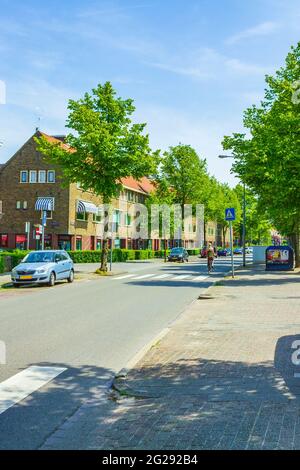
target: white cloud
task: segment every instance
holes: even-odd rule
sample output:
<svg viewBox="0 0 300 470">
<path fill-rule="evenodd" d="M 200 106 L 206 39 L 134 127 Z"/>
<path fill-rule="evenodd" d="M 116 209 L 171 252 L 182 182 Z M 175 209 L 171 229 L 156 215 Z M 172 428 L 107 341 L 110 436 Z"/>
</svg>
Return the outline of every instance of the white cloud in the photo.
<svg viewBox="0 0 300 470">
<path fill-rule="evenodd" d="M 270 21 L 266 21 L 255 26 L 244 30 L 232 36 L 226 40 L 226 43 L 230 45 L 237 43 L 245 39 L 247 39 L 253 37 L 262 36 L 266 36 L 272 34 L 277 31 L 280 27 L 280 24 L 275 22 Z"/>
<path fill-rule="evenodd" d="M 55 120 L 64 121 L 67 115 L 67 106 L 69 98 L 77 98 L 77 93 L 68 89 L 56 87 L 45 80 L 41 80 L 32 78 L 27 78 L 27 79 L 9 84 L 9 92 L 7 98 L 7 103 L 15 106 L 22 110 L 30 111 L 35 114 L 40 114 L 42 118 Z"/>
<path fill-rule="evenodd" d="M 231 72 L 243 75 L 260 75 L 262 76 L 273 71 L 273 68 L 269 67 L 265 65 L 260 65 L 248 63 L 243 62 L 237 59 L 226 59 L 225 62 L 226 67 L 231 71 Z"/>
<path fill-rule="evenodd" d="M 267 73 L 271 72 L 273 69 L 264 64 L 263 65 L 244 62 L 238 59 L 225 56 L 212 49 L 206 48 L 198 49 L 185 55 L 169 56 L 165 55 L 165 60 L 157 62 L 153 61 L 144 62 L 146 65 L 166 71 L 175 74 L 202 80 L 216 79 L 220 78 L 224 79 L 224 74 L 230 77 L 243 75 L 252 76 L 261 75 L 262 77 Z"/>
</svg>

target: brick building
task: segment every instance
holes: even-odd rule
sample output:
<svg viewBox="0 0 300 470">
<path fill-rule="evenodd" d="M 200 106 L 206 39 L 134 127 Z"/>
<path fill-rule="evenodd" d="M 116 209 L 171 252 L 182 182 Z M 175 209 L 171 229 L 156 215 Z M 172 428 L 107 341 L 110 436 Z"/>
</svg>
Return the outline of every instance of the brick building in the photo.
<svg viewBox="0 0 300 470">
<path fill-rule="evenodd" d="M 36 149 L 35 135 L 43 135 L 47 140 L 64 145 L 63 136 L 49 136 L 39 131 L 26 142 L 6 164 L 0 166 L 0 248 L 5 249 L 25 249 L 27 245 L 26 222 L 30 222 L 29 248 L 34 249 L 40 247 L 40 240 L 36 239 L 35 232 L 35 227 L 42 223 L 42 212 L 47 210 L 47 218 L 45 230 L 45 248 L 59 248 L 77 250 L 91 250 L 100 249 L 103 231 L 103 215 L 98 211 L 102 200 L 89 191 L 83 191 L 77 183 L 64 184 L 60 168 L 46 161 L 42 154 Z M 164 240 L 157 239 L 139 238 L 133 235 L 132 220 L 134 216 L 130 215 L 130 207 L 136 204 L 144 204 L 146 199 L 155 188 L 152 182 L 145 177 L 138 181 L 130 177 L 122 179 L 123 189 L 120 194 L 119 199 L 112 202 L 114 208 L 112 218 L 114 246 L 122 248 L 137 249 L 146 248 L 158 250 L 164 247 Z M 217 225 L 213 222 L 209 222 L 206 227 L 207 239 L 213 242 L 217 241 Z M 198 247 L 199 243 L 191 238 L 181 242 L 185 247 L 190 248 Z M 167 240 L 168 248 L 178 244 L 178 240 Z"/>
</svg>

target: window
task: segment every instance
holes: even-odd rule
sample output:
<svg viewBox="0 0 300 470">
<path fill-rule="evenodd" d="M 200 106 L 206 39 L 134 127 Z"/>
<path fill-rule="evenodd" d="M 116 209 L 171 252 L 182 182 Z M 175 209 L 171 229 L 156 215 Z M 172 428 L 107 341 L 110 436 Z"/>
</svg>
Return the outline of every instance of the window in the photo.
<svg viewBox="0 0 300 470">
<path fill-rule="evenodd" d="M 50 183 L 55 183 L 55 171 L 53 170 L 49 170 L 47 174 L 47 182 Z"/>
<path fill-rule="evenodd" d="M 41 183 L 46 183 L 46 170 L 39 170 L 38 177 L 38 182 Z"/>
<path fill-rule="evenodd" d="M 17 201 L 16 204 L 16 209 L 21 209 L 21 201 Z"/>
<path fill-rule="evenodd" d="M 25 211 L 28 207 L 28 205 L 27 201 L 23 201 L 23 208 Z"/>
<path fill-rule="evenodd" d="M 125 224 L 128 226 L 132 225 L 131 224 L 131 214 L 130 216 L 127 212 L 126 216 L 126 220 Z"/>
<path fill-rule="evenodd" d="M 8 234 L 0 234 L 0 247 L 3 248 L 7 248 L 8 246 Z"/>
<path fill-rule="evenodd" d="M 26 235 L 22 234 L 17 234 L 15 238 L 15 241 L 16 249 L 25 250 L 26 248 Z"/>
<path fill-rule="evenodd" d="M 88 213 L 86 212 L 77 212 L 76 215 L 76 219 L 80 221 L 88 221 Z"/>
<path fill-rule="evenodd" d="M 28 181 L 28 171 L 21 171 L 20 174 L 20 182 L 23 183 L 27 183 Z"/>
<path fill-rule="evenodd" d="M 113 222 L 119 224 L 120 222 L 120 212 L 119 210 L 115 210 L 113 214 Z"/>
<path fill-rule="evenodd" d="M 42 209 L 41 213 L 41 217 L 40 217 L 42 220 L 43 216 L 43 212 L 46 212 L 46 219 L 52 219 L 52 211 L 43 211 Z"/>
<path fill-rule="evenodd" d="M 81 236 L 77 236 L 76 239 L 76 250 L 77 250 L 81 251 L 82 249 L 82 238 Z"/>
<path fill-rule="evenodd" d="M 96 243 L 96 250 L 101 250 L 102 244 L 102 240 L 99 238 L 97 238 Z"/>
<path fill-rule="evenodd" d="M 37 171 L 35 170 L 30 170 L 29 175 L 29 182 L 32 183 L 36 183 L 37 181 Z"/>
<path fill-rule="evenodd" d="M 71 250 L 71 237 L 68 235 L 58 235 L 58 248 L 62 250 Z"/>
<path fill-rule="evenodd" d="M 52 234 L 45 234 L 44 237 L 44 248 L 47 249 L 51 249 L 52 247 Z"/>
<path fill-rule="evenodd" d="M 100 223 L 102 218 L 101 214 L 97 213 L 99 214 L 93 214 L 93 222 L 96 223 Z"/>
</svg>

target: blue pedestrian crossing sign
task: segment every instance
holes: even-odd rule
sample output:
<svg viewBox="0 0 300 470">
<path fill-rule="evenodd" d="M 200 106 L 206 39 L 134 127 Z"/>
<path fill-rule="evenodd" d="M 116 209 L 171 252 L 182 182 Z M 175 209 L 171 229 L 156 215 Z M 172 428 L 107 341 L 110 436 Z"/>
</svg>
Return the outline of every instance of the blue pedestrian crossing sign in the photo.
<svg viewBox="0 0 300 470">
<path fill-rule="evenodd" d="M 236 217 L 235 216 L 235 209 L 233 208 L 226 208 L 225 211 L 225 220 L 228 221 L 234 221 Z"/>
</svg>

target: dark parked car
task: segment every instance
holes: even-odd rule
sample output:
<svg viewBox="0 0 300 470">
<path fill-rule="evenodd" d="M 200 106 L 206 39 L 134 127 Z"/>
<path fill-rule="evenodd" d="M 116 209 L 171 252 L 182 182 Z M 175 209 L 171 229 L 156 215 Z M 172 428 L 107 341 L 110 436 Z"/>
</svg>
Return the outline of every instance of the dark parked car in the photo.
<svg viewBox="0 0 300 470">
<path fill-rule="evenodd" d="M 173 248 L 170 253 L 168 257 L 168 260 L 171 261 L 182 261 L 180 262 L 188 261 L 189 256 L 187 250 L 183 249 L 185 248 L 177 247 L 179 248 Z"/>
<path fill-rule="evenodd" d="M 217 253 L 218 256 L 229 256 L 231 254 L 231 250 L 226 248 L 222 249 L 219 249 Z"/>
<path fill-rule="evenodd" d="M 237 255 L 241 255 L 243 253 L 243 249 L 238 247 L 236 248 L 235 248 L 233 253 Z"/>
<path fill-rule="evenodd" d="M 207 247 L 203 247 L 201 251 L 200 256 L 202 258 L 206 258 L 207 256 Z"/>
</svg>

